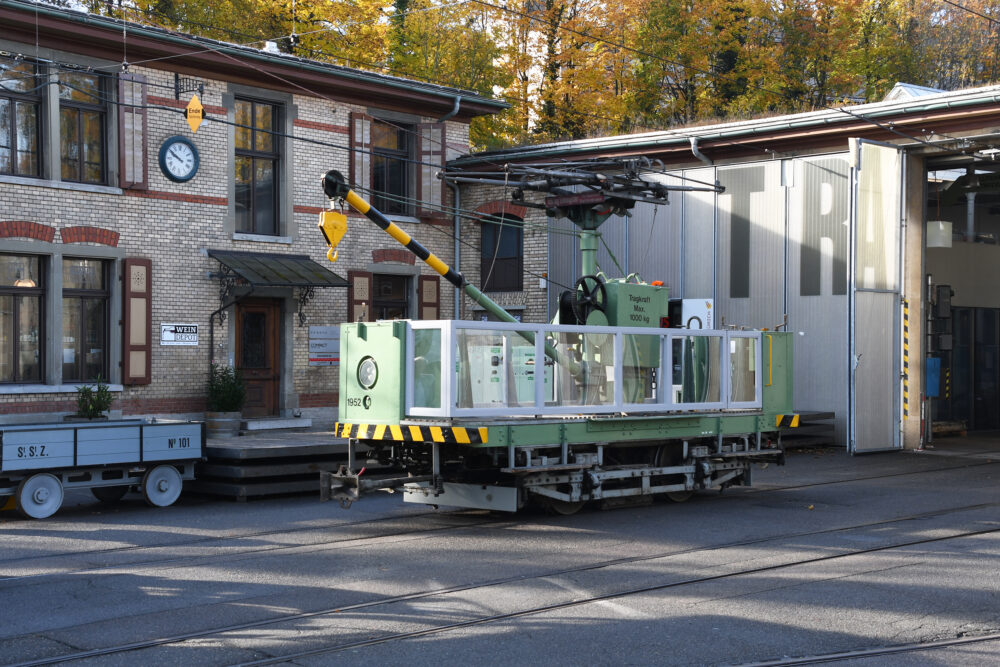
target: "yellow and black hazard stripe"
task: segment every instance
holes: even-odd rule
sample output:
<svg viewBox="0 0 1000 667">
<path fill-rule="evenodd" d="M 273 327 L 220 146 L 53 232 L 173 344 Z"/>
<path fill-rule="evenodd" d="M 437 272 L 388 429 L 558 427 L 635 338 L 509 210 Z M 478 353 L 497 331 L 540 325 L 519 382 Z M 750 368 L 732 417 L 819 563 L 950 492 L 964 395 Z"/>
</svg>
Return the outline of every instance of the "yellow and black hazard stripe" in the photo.
<svg viewBox="0 0 1000 667">
<path fill-rule="evenodd" d="M 484 444 L 488 442 L 488 428 L 484 427 L 471 428 L 463 427 L 435 426 L 368 424 L 339 423 L 335 423 L 335 436 L 343 438 L 352 438 L 364 440 L 382 440 L 452 444 Z"/>
<path fill-rule="evenodd" d="M 909 316 L 908 301 L 903 299 L 903 364 L 902 383 L 903 405 L 903 420 L 908 419 L 909 411 Z"/>
<path fill-rule="evenodd" d="M 428 250 L 380 212 L 359 196 L 352 190 L 348 190 L 345 195 L 345 199 L 349 205 L 377 225 L 456 287 L 461 288 L 465 287 L 466 282 L 463 276 L 451 268 L 443 261 Z"/>
<path fill-rule="evenodd" d="M 796 414 L 790 414 L 786 415 L 776 415 L 776 428 L 797 428 L 800 424 L 800 415 Z"/>
</svg>

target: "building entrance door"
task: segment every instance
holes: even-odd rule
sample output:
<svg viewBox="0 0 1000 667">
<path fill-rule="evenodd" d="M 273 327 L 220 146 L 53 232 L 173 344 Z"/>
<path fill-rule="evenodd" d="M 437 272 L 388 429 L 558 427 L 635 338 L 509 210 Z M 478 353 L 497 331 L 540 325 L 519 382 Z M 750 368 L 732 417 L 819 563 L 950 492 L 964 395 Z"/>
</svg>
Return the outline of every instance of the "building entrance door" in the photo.
<svg viewBox="0 0 1000 667">
<path fill-rule="evenodd" d="M 236 335 L 235 354 L 237 368 L 241 371 L 247 390 L 247 397 L 243 411 L 244 417 L 263 417 L 277 414 L 280 377 L 279 338 L 280 307 L 278 301 L 271 299 L 249 299 L 236 305 Z"/>
</svg>

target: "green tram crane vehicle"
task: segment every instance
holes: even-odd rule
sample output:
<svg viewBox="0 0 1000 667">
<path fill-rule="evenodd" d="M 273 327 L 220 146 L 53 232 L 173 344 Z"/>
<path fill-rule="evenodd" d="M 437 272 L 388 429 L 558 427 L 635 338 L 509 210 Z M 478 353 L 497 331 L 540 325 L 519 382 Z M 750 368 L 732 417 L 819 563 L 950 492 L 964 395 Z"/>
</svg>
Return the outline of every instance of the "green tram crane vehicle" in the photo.
<svg viewBox="0 0 1000 667">
<path fill-rule="evenodd" d="M 547 192 L 544 205 L 550 215 L 568 217 L 580 227 L 583 275 L 560 301 L 559 315 L 552 324 L 519 322 L 355 193 L 336 170 L 323 177 L 332 209 L 321 215 L 320 227 L 330 247 L 329 258 L 345 229 L 344 216 L 333 209 L 334 202 L 345 203 L 372 221 L 501 321 L 497 322 L 400 320 L 341 324 L 340 395 L 337 435 L 349 439 L 349 461 L 338 472 L 321 474 L 321 497 L 349 506 L 364 492 L 376 489 L 402 490 L 404 501 L 515 512 L 531 501 L 561 513 L 573 513 L 590 500 L 609 506 L 646 501 L 659 494 L 681 502 L 698 490 L 750 484 L 753 464 L 784 461 L 778 426 L 792 421 L 792 338 L 788 332 L 669 328 L 669 288 L 635 278 L 607 280 L 596 274 L 597 227 L 610 215 L 632 208 L 637 201 L 664 202 L 668 190 L 627 163 L 611 176 L 593 172 L 593 164 L 581 169 L 523 170 L 515 175 L 518 188 Z M 363 451 L 366 458 L 394 464 L 403 473 L 389 478 L 364 477 L 354 470 Z M 462 177 L 492 183 L 487 173 Z"/>
</svg>

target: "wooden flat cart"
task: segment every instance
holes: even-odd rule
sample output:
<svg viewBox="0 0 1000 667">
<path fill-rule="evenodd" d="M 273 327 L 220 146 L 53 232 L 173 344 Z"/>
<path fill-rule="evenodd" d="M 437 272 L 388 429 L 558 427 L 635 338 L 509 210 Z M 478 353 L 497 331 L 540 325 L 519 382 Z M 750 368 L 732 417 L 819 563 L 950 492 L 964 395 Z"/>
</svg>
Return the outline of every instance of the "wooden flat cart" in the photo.
<svg viewBox="0 0 1000 667">
<path fill-rule="evenodd" d="M 99 501 L 112 502 L 121 499 L 132 487 L 141 491 L 149 504 L 158 507 L 170 506 L 179 498 L 183 481 L 194 479 L 194 463 L 202 459 L 205 440 L 205 426 L 199 422 L 124 420 L 108 422 L 85 423 L 5 425 L 0 428 L 0 507 L 5 498 L 13 496 L 20 512 L 28 518 L 47 518 L 62 506 L 65 488 L 90 488 Z"/>
</svg>

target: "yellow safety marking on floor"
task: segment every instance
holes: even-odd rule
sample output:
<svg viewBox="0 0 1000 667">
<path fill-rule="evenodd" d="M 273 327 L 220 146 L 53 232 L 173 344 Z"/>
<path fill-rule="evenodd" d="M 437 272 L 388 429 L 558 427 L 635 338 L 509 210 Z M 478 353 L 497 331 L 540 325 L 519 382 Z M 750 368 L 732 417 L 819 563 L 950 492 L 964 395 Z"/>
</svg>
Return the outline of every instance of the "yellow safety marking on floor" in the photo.
<svg viewBox="0 0 1000 667">
<path fill-rule="evenodd" d="M 374 434 L 372 439 L 379 440 L 384 439 L 384 436 L 387 425 L 381 424 L 376 426 Z"/>
<path fill-rule="evenodd" d="M 488 427 L 479 427 L 478 429 L 480 437 L 480 441 L 484 444 L 488 442 Z"/>
<path fill-rule="evenodd" d="M 409 428 L 411 438 L 415 441 L 419 442 L 424 440 L 423 435 L 419 426 L 414 425 L 410 425 Z"/>
<path fill-rule="evenodd" d="M 456 441 L 460 444 L 470 444 L 470 439 L 466 428 L 462 427 L 454 427 L 453 432 L 455 436 Z"/>
<path fill-rule="evenodd" d="M 441 427 L 431 426 L 429 428 L 433 442 L 437 443 L 441 443 L 446 442 Z"/>
<path fill-rule="evenodd" d="M 400 425 L 390 425 L 389 427 L 391 435 L 391 439 L 400 441 L 404 440 L 404 439 Z"/>
</svg>

